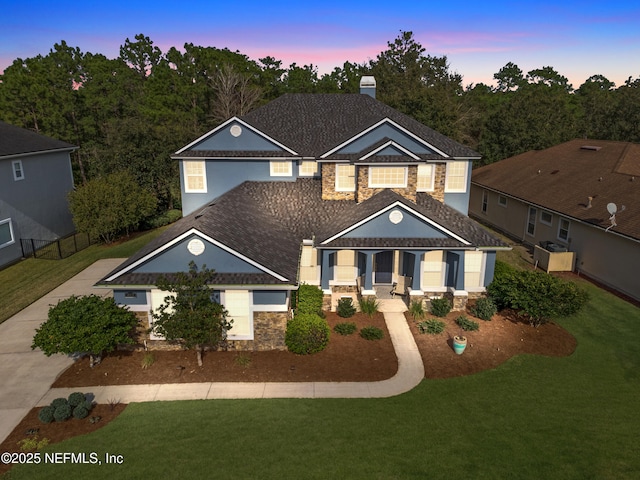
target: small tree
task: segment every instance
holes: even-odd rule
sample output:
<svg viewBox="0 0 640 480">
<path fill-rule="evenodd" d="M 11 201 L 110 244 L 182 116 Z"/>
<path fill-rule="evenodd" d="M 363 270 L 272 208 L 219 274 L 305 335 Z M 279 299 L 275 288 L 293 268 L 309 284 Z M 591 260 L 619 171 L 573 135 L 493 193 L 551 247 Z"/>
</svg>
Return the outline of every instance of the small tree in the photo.
<svg viewBox="0 0 640 480">
<path fill-rule="evenodd" d="M 92 367 L 101 361 L 103 353 L 113 351 L 120 344 L 130 344 L 135 343 L 130 334 L 137 321 L 133 313 L 117 305 L 113 298 L 102 298 L 94 295 L 80 297 L 74 296 L 60 301 L 48 311 L 48 319 L 36 331 L 31 348 L 39 348 L 48 356 L 57 353 L 71 354 L 81 352 L 86 352 L 90 354 L 90 366 Z"/>
<path fill-rule="evenodd" d="M 155 334 L 160 335 L 170 341 L 182 344 L 185 348 L 196 350 L 198 365 L 202 367 L 202 352 L 206 346 L 217 348 L 226 340 L 227 331 L 232 327 L 233 320 L 227 320 L 227 312 L 222 305 L 213 301 L 209 284 L 216 273 L 203 265 L 201 271 L 192 260 L 189 265 L 189 272 L 179 272 L 170 278 L 164 277 L 157 282 L 157 288 L 170 293 L 164 300 L 163 304 L 153 313 L 154 323 L 152 330 Z"/>
<path fill-rule="evenodd" d="M 111 243 L 119 233 L 127 233 L 132 229 L 137 228 L 140 223 L 154 213 L 156 206 L 156 199 L 152 194 L 140 187 L 130 173 L 123 171 L 92 180 L 69 194 L 70 207 L 76 227 L 79 231 L 88 233 L 94 238 L 99 238 L 106 243 Z"/>
</svg>

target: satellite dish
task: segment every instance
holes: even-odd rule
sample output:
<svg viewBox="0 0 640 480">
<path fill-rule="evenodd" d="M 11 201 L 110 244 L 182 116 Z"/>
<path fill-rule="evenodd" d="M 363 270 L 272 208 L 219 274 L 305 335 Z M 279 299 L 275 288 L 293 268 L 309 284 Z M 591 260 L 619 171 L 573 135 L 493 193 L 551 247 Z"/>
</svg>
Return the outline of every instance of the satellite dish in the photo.
<svg viewBox="0 0 640 480">
<path fill-rule="evenodd" d="M 616 212 L 617 214 L 617 207 L 615 203 L 608 203 L 607 205 L 607 209 L 610 215 L 615 215 Z"/>
<path fill-rule="evenodd" d="M 605 229 L 605 232 L 607 232 L 612 228 L 617 226 L 616 219 L 616 214 L 618 211 L 617 205 L 614 203 L 608 203 L 607 205 L 607 209 L 610 215 L 609 221 L 611 222 L 611 225 Z M 620 213 L 624 211 L 626 207 L 622 204 L 620 211 Z"/>
</svg>

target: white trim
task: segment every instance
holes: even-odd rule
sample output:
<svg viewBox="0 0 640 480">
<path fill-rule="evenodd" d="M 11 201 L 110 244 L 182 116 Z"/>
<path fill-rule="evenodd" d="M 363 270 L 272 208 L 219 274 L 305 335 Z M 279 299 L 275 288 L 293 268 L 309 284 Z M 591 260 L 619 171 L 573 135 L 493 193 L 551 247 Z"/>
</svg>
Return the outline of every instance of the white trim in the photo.
<svg viewBox="0 0 640 480">
<path fill-rule="evenodd" d="M 340 237 L 390 210 L 397 207 L 403 208 L 406 211 L 416 216 L 420 219 L 439 230 L 466 245 L 471 245 L 471 242 L 468 241 L 457 235 L 416 211 L 408 207 L 399 201 L 393 203 L 373 214 L 347 228 L 329 238 L 321 243 L 322 246 Z M 405 249 L 407 247 L 401 247 Z"/>
<path fill-rule="evenodd" d="M 435 172 L 437 164 L 433 163 L 425 162 L 417 165 L 416 182 L 416 192 L 431 192 L 435 190 Z M 429 166 L 431 167 L 430 186 L 425 189 L 423 188 L 419 188 L 418 186 L 420 179 L 420 175 L 419 171 L 421 166 L 424 167 Z"/>
<path fill-rule="evenodd" d="M 269 161 L 270 169 L 270 177 L 289 177 L 293 176 L 293 168 L 292 161 L 288 160 L 273 160 L 273 159 Z M 281 164 L 286 164 L 287 168 L 287 171 L 283 173 L 275 172 L 275 168 L 276 164 L 280 165 Z"/>
<path fill-rule="evenodd" d="M 182 161 L 182 169 L 183 175 L 184 189 L 185 193 L 207 193 L 208 188 L 207 181 L 207 177 L 206 173 L 207 169 L 206 161 L 204 159 L 200 160 L 195 160 L 191 159 Z M 189 184 L 188 179 L 189 176 L 196 177 L 202 176 L 203 185 L 203 189 L 193 189 L 189 188 Z M 188 175 L 187 170 L 187 163 L 197 163 L 202 165 L 202 174 L 194 175 L 195 174 Z"/>
<path fill-rule="evenodd" d="M 299 155 L 295 151 L 277 141 L 255 128 L 249 124 L 234 116 L 217 127 L 206 133 L 184 147 L 176 151 L 174 155 L 178 155 L 191 148 L 215 133 L 223 129 L 232 122 L 237 122 L 244 126 L 253 132 L 279 147 L 294 155 Z"/>
<path fill-rule="evenodd" d="M 550 212 L 546 210 L 542 209 L 540 212 L 539 222 L 544 225 L 548 226 L 552 226 L 553 220 L 553 214 Z M 543 220 L 543 214 L 547 214 L 551 216 L 551 218 L 548 222 Z"/>
<path fill-rule="evenodd" d="M 154 257 L 177 244 L 186 238 L 192 235 L 196 235 L 242 260 L 278 279 L 282 281 L 290 281 L 282 276 L 258 263 L 210 237 L 206 235 L 194 228 L 191 229 L 151 252 L 135 262 L 105 279 L 105 281 L 109 282 L 114 280 L 120 276 L 134 269 Z M 247 287 L 243 285 L 244 289 Z M 122 288 L 120 285 L 118 288 Z"/>
<path fill-rule="evenodd" d="M 319 158 L 325 158 L 338 151 L 347 145 L 351 143 L 374 130 L 383 124 L 387 123 L 393 126 L 436 153 L 444 157 L 449 158 L 449 156 L 413 133 L 386 117 L 385 118 L 342 143 L 325 153 Z"/>
<path fill-rule="evenodd" d="M 334 187 L 336 192 L 355 192 L 357 184 L 357 173 L 356 166 L 351 164 L 335 164 L 335 183 Z M 351 167 L 354 169 L 353 180 L 354 178 L 353 187 L 343 188 L 338 188 L 338 180 L 340 177 L 338 173 L 338 168 L 341 167 Z"/>
<path fill-rule="evenodd" d="M 563 217 L 559 217 L 558 227 L 557 234 L 557 240 L 567 243 L 569 242 L 570 235 L 571 221 L 568 219 Z M 567 233 L 567 237 L 563 239 L 560 235 L 560 231 L 562 228 L 562 222 L 565 221 L 569 224 L 568 225 L 566 229 Z"/>
<path fill-rule="evenodd" d="M 368 166 L 368 188 L 407 188 L 408 170 L 408 166 L 396 166 L 378 165 L 373 166 Z M 390 168 L 403 170 L 403 180 L 402 184 L 387 184 L 383 183 L 379 184 L 374 184 L 372 181 L 372 171 L 376 169 L 390 169 Z"/>
<path fill-rule="evenodd" d="M 12 221 L 10 217 L 4 220 L 0 220 L 0 225 L 2 225 L 6 223 L 9 225 L 9 229 L 10 239 L 9 241 L 2 244 L 0 244 L 0 249 L 6 247 L 15 243 L 15 237 L 12 225 Z"/>
<path fill-rule="evenodd" d="M 13 160 L 12 163 L 12 169 L 14 181 L 18 181 L 26 179 L 25 178 L 24 170 L 23 165 L 21 160 Z M 16 175 L 18 170 L 20 172 L 20 176 Z M 20 166 L 17 169 L 16 166 Z"/>
<path fill-rule="evenodd" d="M 538 208 L 531 205 L 529 205 L 527 211 L 525 223 L 525 236 L 535 237 L 537 220 L 538 218 Z M 531 210 L 534 210 L 534 215 L 533 222 L 531 222 Z M 533 232 L 529 232 L 529 225 L 533 225 Z"/>
<path fill-rule="evenodd" d="M 298 176 L 301 177 L 313 177 L 317 176 L 320 172 L 319 171 L 319 165 L 317 161 L 313 160 L 312 160 L 305 159 L 301 160 L 298 166 Z M 313 173 L 309 174 L 310 173 L 304 173 L 303 170 L 303 164 L 305 164 L 306 163 L 311 163 L 315 165 L 315 169 Z"/>
<path fill-rule="evenodd" d="M 445 182 L 444 189 L 444 193 L 467 193 L 468 189 L 469 172 L 470 170 L 468 161 L 457 161 L 453 162 L 446 162 Z M 462 188 L 449 188 L 448 184 L 450 176 L 450 169 L 452 165 L 464 165 L 464 180 Z"/>
<path fill-rule="evenodd" d="M 359 160 L 365 160 L 370 157 L 376 154 L 382 150 L 390 146 L 396 148 L 408 156 L 416 160 L 420 160 L 420 158 L 416 155 L 404 147 L 398 144 L 394 140 L 389 140 L 389 141 L 367 154 L 359 158 Z"/>
</svg>

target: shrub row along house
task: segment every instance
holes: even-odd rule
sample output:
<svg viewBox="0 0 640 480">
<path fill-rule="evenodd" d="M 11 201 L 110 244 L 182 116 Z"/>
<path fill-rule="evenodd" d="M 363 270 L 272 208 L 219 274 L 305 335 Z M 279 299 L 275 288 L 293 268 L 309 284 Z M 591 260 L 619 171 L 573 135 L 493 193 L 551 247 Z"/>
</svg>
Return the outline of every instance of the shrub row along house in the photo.
<svg viewBox="0 0 640 480">
<path fill-rule="evenodd" d="M 640 284 L 638 277 L 640 266 L 640 145 L 626 142 L 577 139 L 540 151 L 532 151 L 476 169 L 473 174 L 471 191 L 470 212 L 476 218 L 527 244 L 536 245 L 551 243 L 575 253 L 574 265 L 570 265 L 568 270 L 575 270 L 626 294 L 640 301 Z"/>
<path fill-rule="evenodd" d="M 67 196 L 74 186 L 70 155 L 78 147 L 0 121 L 0 267 L 20 260 L 23 255 L 20 239 L 56 240 L 74 232 L 75 230 L 68 203 Z"/>
<path fill-rule="evenodd" d="M 467 217 L 472 161 L 480 155 L 375 99 L 375 79 L 363 77 L 361 94 L 287 94 L 241 117 L 231 118 L 174 154 L 180 166 L 183 218 L 103 279 L 98 285 L 113 288 L 116 300 L 152 322 L 147 313 L 162 304 L 165 294 L 154 286 L 159 275 L 186 270 L 191 260 L 217 271 L 211 296 L 224 305 L 234 322 L 228 338 L 237 349 L 283 349 L 286 322 L 290 315 L 291 293 L 303 282 L 321 287 L 327 308 L 334 308 L 341 296 L 387 296 L 394 282 L 406 285 L 406 296 L 415 299 L 449 296 L 458 310 L 464 307 L 468 298 L 481 294 L 493 278 L 496 250 L 509 247 Z"/>
</svg>

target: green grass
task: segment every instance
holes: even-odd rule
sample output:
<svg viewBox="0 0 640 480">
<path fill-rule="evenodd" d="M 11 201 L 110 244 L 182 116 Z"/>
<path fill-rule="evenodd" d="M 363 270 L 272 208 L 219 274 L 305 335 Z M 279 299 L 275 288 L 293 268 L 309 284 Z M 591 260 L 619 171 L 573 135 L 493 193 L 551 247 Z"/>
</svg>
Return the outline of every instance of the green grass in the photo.
<svg viewBox="0 0 640 480">
<path fill-rule="evenodd" d="M 325 399 L 223 400 L 131 404 L 119 418 L 95 433 L 47 447 L 44 451 L 123 454 L 124 465 L 28 465 L 13 469 L 11 478 L 144 478 L 323 479 L 329 478 L 370 479 L 599 479 L 635 479 L 640 477 L 640 460 L 637 444 L 640 421 L 637 402 L 640 397 L 640 344 L 636 337 L 640 322 L 639 309 L 585 282 L 592 300 L 580 314 L 559 322 L 578 338 L 577 351 L 569 357 L 555 358 L 529 355 L 517 356 L 496 369 L 471 376 L 444 380 L 425 380 L 410 393 L 387 399 Z"/>
<path fill-rule="evenodd" d="M 165 229 L 161 228 L 143 234 L 125 242 L 113 246 L 99 245 L 93 245 L 63 260 L 27 259 L 0 271 L 0 292 L 2 292 L 2 302 L 0 302 L 0 324 L 4 321 L 86 268 L 97 260 L 105 258 L 129 257 Z"/>
</svg>

